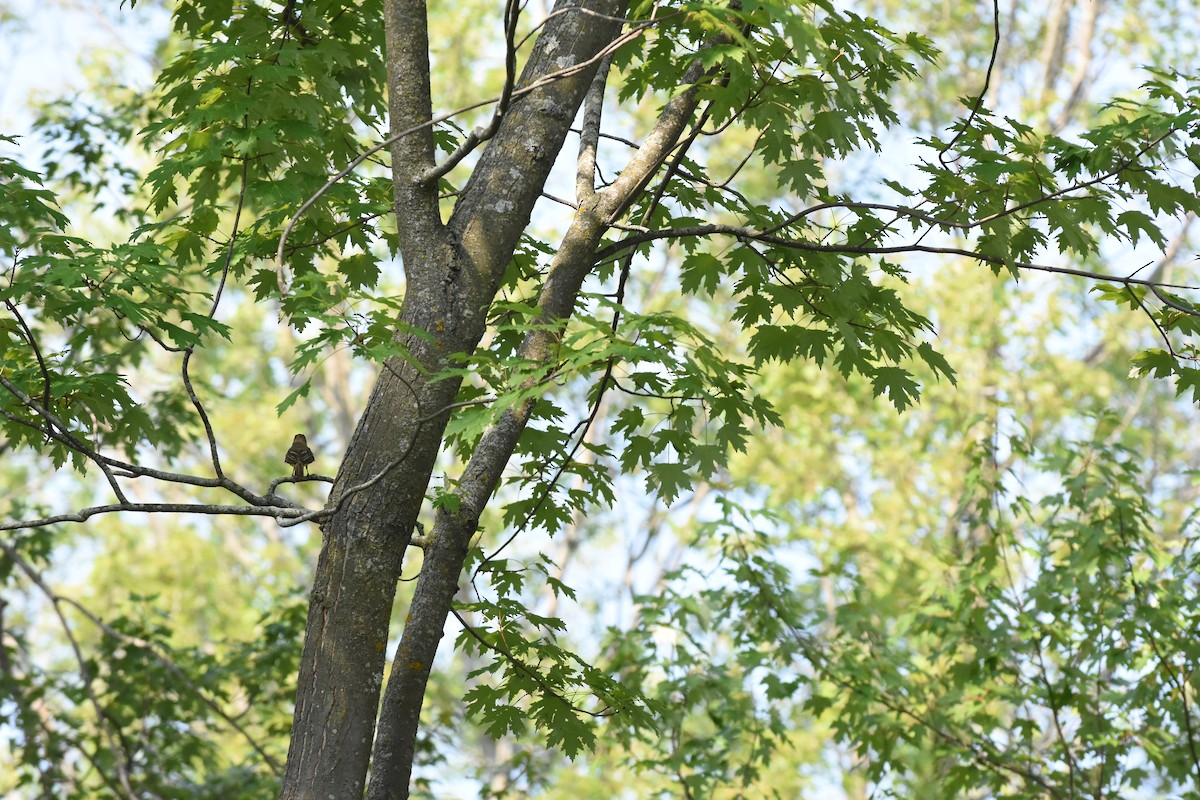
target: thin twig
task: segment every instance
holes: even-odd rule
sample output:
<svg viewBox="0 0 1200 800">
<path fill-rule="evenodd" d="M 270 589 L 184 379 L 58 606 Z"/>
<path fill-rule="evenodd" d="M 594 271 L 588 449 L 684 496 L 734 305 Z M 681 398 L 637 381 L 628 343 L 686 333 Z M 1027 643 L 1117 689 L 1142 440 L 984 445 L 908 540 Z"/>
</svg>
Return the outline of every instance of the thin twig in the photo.
<svg viewBox="0 0 1200 800">
<path fill-rule="evenodd" d="M 974 102 L 968 116 L 956 134 L 938 153 L 938 158 L 943 167 L 949 168 L 944 156 L 969 128 L 971 123 L 977 115 L 990 86 L 993 71 L 997 60 L 1001 37 L 999 0 L 993 0 L 993 44 L 991 54 L 985 75 L 984 85 Z M 954 160 L 962 157 L 960 153 Z"/>
<path fill-rule="evenodd" d="M 31 347 L 43 378 L 43 396 L 42 405 L 47 409 L 51 407 L 51 379 L 39 345 L 30 328 L 25 322 L 15 304 L 8 299 L 3 302 L 17 321 Z"/>
<path fill-rule="evenodd" d="M 230 234 L 221 275 L 207 316 L 210 320 L 214 318 L 225 287 L 230 270 L 248 185 L 249 160 L 243 157 L 237 204 Z M 221 479 L 225 477 L 222 469 L 214 430 L 210 420 L 192 384 L 189 372 L 190 361 L 195 351 L 195 344 L 191 343 L 185 348 L 181 368 L 181 374 L 185 389 L 193 406 L 199 415 L 206 434 L 211 462 L 217 479 Z"/>
</svg>

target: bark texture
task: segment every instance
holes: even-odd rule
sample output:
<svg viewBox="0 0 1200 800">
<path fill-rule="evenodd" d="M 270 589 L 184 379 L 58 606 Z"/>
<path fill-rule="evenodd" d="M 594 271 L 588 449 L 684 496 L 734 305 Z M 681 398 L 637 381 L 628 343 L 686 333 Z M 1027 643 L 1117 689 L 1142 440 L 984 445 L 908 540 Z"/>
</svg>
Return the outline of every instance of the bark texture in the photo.
<svg viewBox="0 0 1200 800">
<path fill-rule="evenodd" d="M 401 800 L 408 797 L 419 716 L 433 660 L 444 629 L 473 534 L 534 408 L 533 398 L 511 407 L 483 434 L 458 484 L 459 509 L 453 513 L 440 508 L 425 548 L 425 557 L 382 703 L 368 800 Z M 549 363 L 556 357 L 559 325 L 571 316 L 583 282 L 594 266 L 597 246 L 609 225 L 669 155 L 695 108 L 695 88 L 689 88 L 669 102 L 660 118 L 618 180 L 597 194 L 582 176 L 577 180 L 580 208 L 552 260 L 538 302 L 542 316 L 521 345 L 519 360 Z M 579 163 L 594 165 L 591 142 L 585 132 Z M 688 74 L 692 81 L 703 75 L 697 64 Z M 599 125 L 599 109 L 590 124 Z"/>
<path fill-rule="evenodd" d="M 427 376 L 445 367 L 451 354 L 474 351 L 484 331 L 488 308 L 596 69 L 592 66 L 552 81 L 517 99 L 483 154 L 447 225 L 439 220 L 436 189 L 420 178 L 434 166 L 432 135 L 428 127 L 398 140 L 393 149 L 393 182 L 407 283 L 398 336 L 413 354 L 412 362 L 395 357 L 385 364 L 353 436 L 329 500 L 338 510 L 326 523 L 310 603 L 282 798 L 361 798 L 370 759 L 382 681 L 388 626 L 402 562 L 438 452 L 458 381 L 429 382 Z M 424 0 L 389 0 L 386 9 L 391 126 L 394 134 L 430 119 L 428 40 Z M 582 7 L 608 17 L 621 13 L 619 0 L 575 0 L 559 3 L 534 48 L 517 88 L 593 59 L 618 34 L 619 23 L 580 13 Z M 399 662 L 426 676 L 449 608 L 449 598 L 432 597 L 428 589 L 410 611 L 405 640 L 417 641 Z M 407 797 L 416 715 L 403 742 L 381 736 L 372 796 Z M 466 551 L 460 536 L 434 537 L 421 580 L 453 588 Z M 474 521 L 460 513 L 458 523 L 474 530 Z M 438 583 L 423 577 L 443 570 Z M 424 330 L 430 339 L 403 332 Z M 374 480 L 365 491 L 354 488 Z"/>
</svg>

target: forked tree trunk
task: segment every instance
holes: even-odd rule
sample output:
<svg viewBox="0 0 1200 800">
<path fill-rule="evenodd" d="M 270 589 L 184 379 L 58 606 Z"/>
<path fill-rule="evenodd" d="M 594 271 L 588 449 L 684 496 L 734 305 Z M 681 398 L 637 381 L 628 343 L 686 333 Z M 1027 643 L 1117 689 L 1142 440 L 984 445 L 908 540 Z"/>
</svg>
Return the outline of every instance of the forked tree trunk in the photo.
<svg viewBox="0 0 1200 800">
<path fill-rule="evenodd" d="M 427 376 L 447 366 L 449 355 L 473 351 L 485 330 L 487 310 L 595 72 L 595 63 L 516 99 L 496 135 L 489 143 L 445 226 L 439 217 L 436 181 L 422 180 L 434 165 L 432 131 L 427 127 L 399 140 L 393 148 L 393 181 L 407 286 L 398 331 L 421 329 L 433 338 L 399 333 L 420 367 L 396 357 L 386 363 L 350 443 L 328 501 L 340 507 L 323 527 L 322 547 L 312 591 L 282 798 L 361 798 L 372 751 L 389 622 L 401 563 L 420 509 L 459 382 L 451 380 L 430 382 Z M 426 5 L 422 0 L 388 0 L 386 9 L 391 129 L 395 133 L 431 120 Z M 517 88 L 592 59 L 617 36 L 619 0 L 574 0 L 560 3 L 538 39 Z M 407 797 L 419 696 L 396 734 L 384 738 L 374 764 L 379 776 L 371 796 Z M 421 652 L 404 663 L 411 671 L 426 676 L 449 610 L 449 597 L 430 603 L 413 603 L 405 629 L 405 645 Z M 455 584 L 466 550 L 456 541 L 448 558 L 434 557 L 446 572 L 439 583 Z M 464 518 L 456 522 L 474 529 L 474 520 Z M 371 487 L 355 492 L 354 487 L 373 480 Z"/>
</svg>

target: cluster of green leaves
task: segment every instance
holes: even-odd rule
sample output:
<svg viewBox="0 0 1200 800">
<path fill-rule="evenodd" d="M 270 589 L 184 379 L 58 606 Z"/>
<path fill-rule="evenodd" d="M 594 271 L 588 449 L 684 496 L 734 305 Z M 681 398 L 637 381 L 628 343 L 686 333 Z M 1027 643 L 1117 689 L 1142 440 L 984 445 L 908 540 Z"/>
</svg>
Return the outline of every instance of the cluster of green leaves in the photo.
<svg viewBox="0 0 1200 800">
<path fill-rule="evenodd" d="M 0 685 L 14 702 L 5 704 L 6 745 L 14 755 L 15 779 L 51 797 L 126 797 L 121 771 L 134 794 L 170 798 L 259 798 L 276 792 L 278 779 L 271 763 L 248 747 L 244 735 L 266 744 L 268 754 L 278 765 L 291 718 L 284 711 L 293 697 L 298 658 L 295 642 L 306 615 L 301 601 L 274 610 L 257 625 L 258 636 L 251 641 L 211 642 L 189 648 L 171 645 L 175 632 L 169 619 L 153 610 L 156 598 L 130 595 L 130 606 L 138 611 L 118 614 L 98 624 L 79 613 L 73 603 L 59 598 L 58 609 L 74 631 L 70 649 L 45 648 L 41 632 L 13 607 L 8 607 L 0 660 Z M 38 568 L 44 568 L 53 537 L 35 534 L 14 543 L 21 558 Z M 11 559 L 0 554 L 0 580 L 14 584 L 19 573 Z"/>
<path fill-rule="evenodd" d="M 209 335 L 229 333 L 213 316 L 213 299 L 242 282 L 261 299 L 280 296 L 274 258 L 283 228 L 296 209 L 337 171 L 379 137 L 386 110 L 383 87 L 381 6 L 312 5 L 296 20 L 268 4 L 180 3 L 173 14 L 177 48 L 152 89 L 116 101 L 110 110 L 98 103 L 56 104 L 37 123 L 48 140 L 48 172 L 69 198 L 82 196 L 132 229 L 126 240 L 111 244 L 66 236 L 69 223 L 38 176 L 6 158 L 2 219 L 8 233 L 0 254 L 12 263 L 3 299 L 11 304 L 4 326 L 9 377 L 22 392 L 47 404 L 81 440 L 90 441 L 80 430 L 99 431 L 105 444 L 132 448 L 146 442 L 170 453 L 196 430 L 181 391 L 145 396 L 129 391 L 124 379 L 156 344 L 167 350 L 196 347 Z M 299 352 L 295 369 L 303 369 L 328 348 L 350 343 L 369 356 L 380 344 L 373 323 L 394 313 L 394 304 L 369 302 L 362 307 L 365 321 L 349 320 L 341 310 L 369 298 L 396 246 L 394 227 L 379 222 L 390 210 L 390 180 L 355 174 L 331 189 L 292 229 L 285 257 L 290 284 L 283 308 L 299 328 L 315 320 L 321 328 L 316 344 Z M 5 426 L 14 441 L 37 445 L 41 436 L 9 418 Z M 152 155 L 152 167 L 143 174 L 130 147 Z M 100 194 L 101 187 L 112 188 L 115 173 L 126 192 Z M 59 464 L 69 455 L 58 446 L 53 455 Z M 336 271 L 321 269 L 335 259 Z"/>
<path fill-rule="evenodd" d="M 1113 209 L 1154 193 L 1152 213 L 1184 213 L 1197 204 L 1168 174 L 1145 167 L 1162 165 L 1191 125 L 1190 99 L 1179 93 L 1170 109 L 1118 100 L 1112 111 L 1127 114 L 1084 135 L 1084 142 L 1111 142 L 1102 148 L 1037 134 L 1014 119 L 997 122 L 980 108 L 953 141 L 930 138 L 924 144 L 942 157 L 953 147 L 953 160 L 931 159 L 920 166 L 926 186 L 919 191 L 894 182 L 891 190 L 922 205 L 920 213 L 876 211 L 829 192 L 828 160 L 882 145 L 877 132 L 898 122 L 888 94 L 936 53 L 922 37 L 893 35 L 876 22 L 817 3 L 803 8 L 755 3 L 736 8 L 697 4 L 655 10 L 663 20 L 644 45 L 627 46 L 618 56 L 622 99 L 641 99 L 674 85 L 688 65 L 680 50 L 695 50 L 718 77 L 703 86 L 702 134 L 742 130 L 750 135 L 755 174 L 710 175 L 709 163 L 723 163 L 717 146 L 696 146 L 627 211 L 631 223 L 653 230 L 678 230 L 682 248 L 679 276 L 684 293 L 728 305 L 730 317 L 749 333 L 743 361 L 679 313 L 640 312 L 625 301 L 614 331 L 609 296 L 597 290 L 564 332 L 558 360 L 525 368 L 514 361 L 517 346 L 538 311 L 526 302 L 497 305 L 491 347 L 465 361 L 460 376 L 473 377 L 460 399 L 498 398 L 492 403 L 457 411 L 450 439 L 464 457 L 495 414 L 529 396 L 538 397 L 534 423 L 522 438 L 504 519 L 509 526 L 559 530 L 578 513 L 612 499 L 612 471 L 646 474 L 648 488 L 667 502 L 717 474 L 751 429 L 779 422 L 769 403 L 752 390 L 756 370 L 772 362 L 806 361 L 864 381 L 902 412 L 920 395 L 919 372 L 955 383 L 955 370 L 930 341 L 934 325 L 904 302 L 905 268 L 872 254 L 894 243 L 904 227 L 968 235 L 966 245 L 999 270 L 1038 255 L 1054 238 L 1064 250 L 1092 256 L 1101 234 L 1136 242 L 1151 222 L 1142 212 Z M 604 392 L 618 396 L 606 437 L 584 438 L 592 413 L 568 431 L 563 402 L 551 393 L 559 385 L 586 390 L 588 408 L 596 409 Z M 675 594 L 642 601 L 679 628 L 700 608 L 716 609 L 730 601 L 723 587 L 704 602 Z M 782 734 L 785 723 L 778 706 L 755 713 L 731 711 L 722 717 L 758 720 L 760 742 Z M 746 677 L 735 670 L 687 692 L 713 704 Z M 699 765 L 688 765 L 699 793 L 731 777 L 730 763 Z M 728 242 L 699 239 L 692 231 L 721 220 L 762 235 L 735 235 Z M 549 245 L 534 243 L 514 273 L 535 293 L 539 277 L 531 266 Z M 683 673 L 713 651 L 708 640 L 676 654 Z M 769 584 L 783 598 L 788 579 L 761 566 L 750 594 Z M 772 748 L 764 744 L 740 766 L 749 782 Z M 504 620 L 517 612 L 479 599 L 478 609 Z M 1148 83 L 1153 99 L 1166 101 L 1170 75 Z M 816 202 L 815 211 L 799 214 L 787 206 L 790 200 Z M 761 167 L 777 170 L 777 180 L 761 187 Z M 618 261 L 604 263 L 599 279 L 613 278 Z M 781 639 L 750 624 L 760 641 Z M 738 190 L 739 183 L 760 188 L 759 197 Z M 479 707 L 486 724 L 504 724 Z M 610 241 L 605 252 L 626 254 Z M 796 666 L 794 651 L 780 661 Z M 572 488 L 557 485 L 570 475 Z"/>
<path fill-rule="evenodd" d="M 476 679 L 464 698 L 467 712 L 479 720 L 488 735 L 500 740 L 511 734 L 522 737 L 534 726 L 547 747 L 558 749 L 572 759 L 595 748 L 597 721 L 612 716 L 619 717 L 622 729 L 652 729 L 658 709 L 648 707 L 645 699 L 622 680 L 593 666 L 558 641 L 566 626 L 562 619 L 536 614 L 522 593 L 531 577 L 539 578 L 556 593 L 574 600 L 575 592 L 549 573 L 553 563 L 544 556 L 528 564 L 512 564 L 506 560 L 483 560 L 481 551 L 467 565 L 495 596 L 459 605 L 460 611 L 477 614 L 482 626 L 462 630 L 456 644 L 464 653 L 478 657 L 483 663 L 467 677 Z"/>
<path fill-rule="evenodd" d="M 147 353 L 146 339 L 162 335 L 181 347 L 196 342 L 203 333 L 224 333 L 222 324 L 191 310 L 198 293 L 160 267 L 157 248 L 131 244 L 102 249 L 66 233 L 68 221 L 37 174 L 5 156 L 0 162 L 0 258 L 7 262 L 0 300 L 8 312 L 0 323 L 0 350 L 4 365 L 0 375 L 8 384 L 0 399 L 5 437 L 12 443 L 46 451 L 57 467 L 70 460 L 81 469 L 86 459 L 74 443 L 93 450 L 101 444 L 131 450 L 148 443 L 169 452 L 178 447 L 178 439 L 168 433 L 182 416 L 184 396 L 166 392 L 140 402 L 125 380 L 125 373 L 138 365 Z M 143 402 L 153 400 L 154 415 L 147 411 Z M 53 416 L 49 424 L 40 412 Z M 45 435 L 48 426 L 56 436 Z"/>
<path fill-rule="evenodd" d="M 1199 115 L 1200 83 L 1179 72 L 1157 72 L 1141 87 L 1140 96 L 1115 98 L 1101 111 L 1102 122 L 1072 139 L 1046 134 L 1008 116 L 998 121 L 985 111 L 957 125 L 953 141 L 932 137 L 923 143 L 941 155 L 953 146 L 965 161 L 954 171 L 931 159 L 920 166 L 928 181 L 919 189 L 889 184 L 902 198 L 919 198 L 930 207 L 929 214 L 947 234 L 959 227 L 979 228 L 978 251 L 998 271 L 1037 258 L 1052 242 L 1059 252 L 1085 257 L 1095 254 L 1103 237 L 1136 244 L 1144 237 L 1161 247 L 1165 242 L 1160 226 L 1163 217 L 1194 213 L 1200 208 L 1194 180 L 1199 151 L 1190 136 Z M 911 217 L 914 230 L 929 218 Z"/>
<path fill-rule="evenodd" d="M 454 374 L 467 379 L 460 401 L 495 398 L 485 406 L 460 409 L 450 427 L 450 443 L 464 457 L 490 420 L 513 404 L 537 395 L 540 405 L 519 446 L 518 499 L 507 506 L 506 521 L 522 528 L 532 522 L 554 532 L 575 512 L 611 498 L 609 469 L 645 473 L 649 488 L 669 502 L 718 473 L 731 453 L 742 449 L 750 432 L 778 420 L 768 403 L 750 389 L 755 364 L 774 358 L 810 357 L 822 364 L 829 353 L 843 371 L 864 374 L 901 409 L 911 404 L 919 387 L 897 361 L 919 356 L 953 379 L 953 372 L 928 343 L 914 340 L 929 330 L 929 321 L 905 308 L 895 292 L 872 281 L 865 267 L 836 255 L 811 254 L 803 260 L 786 247 L 762 249 L 744 240 L 719 256 L 697 239 L 685 239 L 684 290 L 711 296 L 730 275 L 736 275 L 737 321 L 750 329 L 762 325 L 751 347 L 751 363 L 727 354 L 722 345 L 682 313 L 642 312 L 625 302 L 618 307 L 600 287 L 585 298 L 562 336 L 557 361 L 523 369 L 514 356 L 538 309 L 513 300 L 494 306 L 491 346 L 469 357 Z M 932 59 L 934 51 L 920 36 L 896 36 L 874 21 L 818 3 L 799 9 L 779 2 L 738 5 L 687 3 L 654 10 L 661 23 L 648 30 L 648 42 L 627 46 L 616 57 L 622 101 L 672 90 L 690 64 L 678 53 L 697 50 L 714 77 L 701 87 L 704 113 L 698 124 L 754 133 L 753 157 L 764 165 L 813 179 L 790 187 L 801 193 L 824 191 L 820 159 L 879 144 L 875 131 L 898 121 L 886 97 L 896 83 L 917 74 L 913 61 Z M 704 152 L 680 153 L 681 169 L 664 171 L 659 188 L 637 197 L 626 213 L 639 224 L 667 228 L 701 224 L 714 210 L 751 226 L 783 228 L 779 213 L 709 179 Z M 594 411 L 605 394 L 623 394 L 622 406 L 610 428 L 612 445 L 599 445 L 584 439 L 592 414 L 568 432 L 561 402 L 548 399 L 548 389 L 563 384 L 588 387 L 586 402 Z M 520 296 L 536 295 L 540 277 L 530 267 L 551 248 L 547 242 L 527 241 L 506 278 L 505 290 Z M 604 259 L 596 279 L 609 282 L 618 271 L 616 260 Z M 558 491 L 557 480 L 564 475 L 583 478 L 577 489 Z M 774 324 L 787 315 L 816 320 L 793 325 Z M 866 221 L 848 235 L 868 237 Z M 648 5 L 631 10 L 634 18 L 652 11 Z M 901 275 L 896 267 L 884 264 L 885 273 Z"/>
<path fill-rule="evenodd" d="M 1036 503 L 1005 489 L 1014 483 L 985 467 L 996 458 L 991 448 L 980 448 L 973 487 L 978 500 L 963 524 L 983 531 L 965 562 L 926 572 L 920 600 L 896 614 L 878 614 L 867 579 L 840 571 L 834 578 L 844 585 L 846 600 L 835 609 L 836 633 L 821 647 L 807 708 L 825 719 L 863 755 L 869 779 L 903 794 L 931 781 L 950 794 L 971 790 L 1030 797 L 1087 794 L 1122 796 L 1138 791 L 1194 797 L 1192 784 L 1198 768 L 1189 683 L 1197 653 L 1185 633 L 1196 623 L 1195 518 L 1178 531 L 1161 531 L 1145 495 L 1142 475 L 1132 454 L 1105 441 L 1116 420 L 1100 424 L 1097 440 L 1080 444 L 1065 442 L 1043 459 L 1041 479 L 1059 481 L 1058 488 Z M 1015 452 L 1031 455 L 1019 439 L 1012 442 Z"/>
</svg>

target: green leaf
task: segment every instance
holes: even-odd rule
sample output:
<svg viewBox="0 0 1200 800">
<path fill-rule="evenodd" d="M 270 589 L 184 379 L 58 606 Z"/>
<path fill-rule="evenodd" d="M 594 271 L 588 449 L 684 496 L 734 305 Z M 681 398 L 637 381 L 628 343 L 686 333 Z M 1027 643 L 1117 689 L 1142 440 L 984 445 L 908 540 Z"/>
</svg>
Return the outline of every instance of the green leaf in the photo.
<svg viewBox="0 0 1200 800">
<path fill-rule="evenodd" d="M 907 370 L 897 367 L 877 367 L 872 378 L 873 390 L 876 397 L 886 393 L 898 412 L 902 412 L 914 403 L 919 396 L 919 386 Z"/>
</svg>

